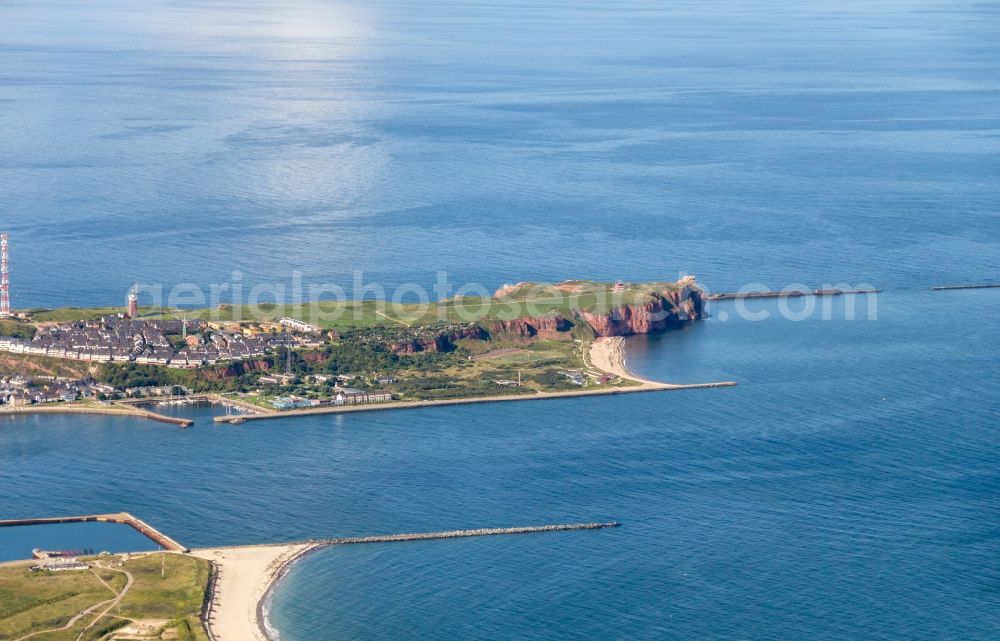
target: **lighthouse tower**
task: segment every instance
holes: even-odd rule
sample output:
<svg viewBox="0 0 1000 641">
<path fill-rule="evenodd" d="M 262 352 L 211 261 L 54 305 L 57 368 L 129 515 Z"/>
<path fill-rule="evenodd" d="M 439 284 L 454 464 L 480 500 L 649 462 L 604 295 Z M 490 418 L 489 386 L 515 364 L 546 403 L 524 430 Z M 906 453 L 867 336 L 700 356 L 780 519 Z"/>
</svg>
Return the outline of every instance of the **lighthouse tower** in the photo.
<svg viewBox="0 0 1000 641">
<path fill-rule="evenodd" d="M 127 313 L 130 318 L 136 318 L 138 315 L 138 285 L 137 283 L 129 290 L 128 299 L 128 311 Z"/>
</svg>

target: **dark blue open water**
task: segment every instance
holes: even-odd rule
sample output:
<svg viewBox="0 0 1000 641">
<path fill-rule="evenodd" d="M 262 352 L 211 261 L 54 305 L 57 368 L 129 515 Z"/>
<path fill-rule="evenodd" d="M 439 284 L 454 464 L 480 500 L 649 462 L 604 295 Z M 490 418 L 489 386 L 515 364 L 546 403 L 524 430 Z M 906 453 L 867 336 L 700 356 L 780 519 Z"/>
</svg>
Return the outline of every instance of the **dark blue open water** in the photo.
<svg viewBox="0 0 1000 641">
<path fill-rule="evenodd" d="M 188 432 L 149 422 L 99 417 L 9 418 L 0 428 L 0 510 L 12 515 L 129 509 L 191 546 L 296 539 L 317 536 L 600 519 L 619 519 L 625 526 L 607 531 L 329 549 L 310 557 L 291 573 L 277 595 L 272 616 L 284 639 L 441 638 L 989 639 L 999 634 L 997 555 L 1000 551 L 1000 476 L 995 465 L 1000 446 L 996 397 L 1000 296 L 991 292 L 883 294 L 875 321 L 722 321 L 716 318 L 672 335 L 630 341 L 631 364 L 644 374 L 682 382 L 736 377 L 738 388 L 440 409 L 214 426 L 203 408 L 189 410 L 200 422 Z"/>
<path fill-rule="evenodd" d="M 0 184 L 3 192 L 2 227 L 10 232 L 14 305 L 120 303 L 129 284 L 228 283 L 237 269 L 247 284 L 287 282 L 298 269 L 307 283 L 336 283 L 351 291 L 353 269 L 388 287 L 409 280 L 428 285 L 445 269 L 454 284 L 577 277 L 645 279 L 692 273 L 717 291 L 759 280 L 768 284 L 844 282 L 903 287 L 997 276 L 998 223 L 1000 6 L 971 0 L 712 1 L 448 0 L 311 1 L 17 0 L 0 4 Z"/>
<path fill-rule="evenodd" d="M 968 1 L 718 2 L 87 2 L 0 3 L 0 225 L 11 232 L 14 306 L 118 303 L 129 283 L 222 282 L 237 268 L 247 284 L 303 278 L 350 287 L 352 269 L 388 286 L 409 280 L 430 285 L 440 268 L 456 282 L 578 277 L 641 279 L 694 273 L 711 288 L 866 282 L 881 287 L 876 320 L 844 320 L 843 300 L 802 320 L 741 321 L 733 304 L 715 306 L 713 318 L 681 332 L 629 341 L 630 363 L 644 375 L 677 382 L 737 378 L 739 388 L 335 417 L 215 427 L 201 408 L 193 430 L 109 417 L 29 417 L 0 421 L 0 517 L 130 510 L 188 545 L 234 544 L 333 535 L 603 519 L 622 520 L 619 530 L 326 550 L 293 570 L 277 593 L 271 617 L 285 641 L 357 639 L 994 639 L 1000 636 L 1000 394 L 1000 290 L 929 292 L 940 283 L 1000 281 L 1000 38 L 1000 6 Z M 0 559 L 14 545 L 0 531 Z"/>
</svg>

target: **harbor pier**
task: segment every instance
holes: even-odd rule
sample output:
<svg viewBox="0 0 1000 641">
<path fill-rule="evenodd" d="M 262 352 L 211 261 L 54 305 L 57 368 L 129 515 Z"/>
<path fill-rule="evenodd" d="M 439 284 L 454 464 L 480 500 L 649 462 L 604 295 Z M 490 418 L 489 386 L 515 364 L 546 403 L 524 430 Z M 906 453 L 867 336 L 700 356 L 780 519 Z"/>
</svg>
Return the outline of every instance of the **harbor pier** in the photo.
<svg viewBox="0 0 1000 641">
<path fill-rule="evenodd" d="M 659 391 L 671 391 L 731 387 L 737 386 L 737 382 L 730 381 L 684 384 L 671 384 L 646 381 L 639 385 L 620 387 L 605 386 L 605 387 L 555 392 L 538 392 L 534 394 L 513 394 L 502 396 L 464 397 L 448 399 L 397 401 L 351 405 L 327 405 L 318 407 L 253 414 L 214 416 L 213 422 L 238 424 L 252 421 L 346 413 L 409 409 L 475 404 L 551 400 L 595 396 L 606 396 Z"/>
<path fill-rule="evenodd" d="M 194 424 L 194 420 L 177 417 L 166 416 L 131 404 L 127 404 L 120 401 L 113 401 L 106 404 L 98 404 L 73 402 L 38 404 L 19 406 L 3 406 L 0 410 L 0 416 L 16 416 L 36 414 L 82 414 L 127 417 L 139 417 L 187 428 Z"/>
<path fill-rule="evenodd" d="M 188 548 L 128 512 L 118 513 L 57 517 L 0 520 L 0 527 L 10 527 L 36 525 L 46 525 L 68 523 L 103 522 L 124 524 L 128 525 L 166 550 L 178 552 L 189 552 Z"/>
</svg>

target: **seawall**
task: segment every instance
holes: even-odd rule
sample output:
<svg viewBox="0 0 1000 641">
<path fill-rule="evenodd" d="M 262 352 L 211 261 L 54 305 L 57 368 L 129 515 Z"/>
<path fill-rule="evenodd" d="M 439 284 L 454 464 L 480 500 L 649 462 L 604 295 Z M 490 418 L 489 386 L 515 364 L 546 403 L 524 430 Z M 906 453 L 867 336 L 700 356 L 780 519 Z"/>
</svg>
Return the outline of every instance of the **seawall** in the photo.
<svg viewBox="0 0 1000 641">
<path fill-rule="evenodd" d="M 192 426 L 193 420 L 167 416 L 138 407 L 116 404 L 109 406 L 99 406 L 68 403 L 54 403 L 41 405 L 30 405 L 17 407 L 3 406 L 0 410 L 0 415 L 59 414 L 84 414 L 129 417 L 138 417 L 185 427 Z"/>
<path fill-rule="evenodd" d="M 340 406 L 331 406 L 274 412 L 265 414 L 230 416 L 216 416 L 213 420 L 218 423 L 241 423 L 247 421 L 265 420 L 334 414 L 450 406 L 486 403 L 497 403 L 521 401 L 535 401 L 596 396 L 606 396 L 647 392 L 730 387 L 738 385 L 735 381 L 716 382 L 689 384 L 674 384 L 652 383 L 623 387 L 607 387 L 559 392 L 540 392 L 533 394 L 527 394 L 418 401 L 398 401 L 360 405 Z"/>
</svg>

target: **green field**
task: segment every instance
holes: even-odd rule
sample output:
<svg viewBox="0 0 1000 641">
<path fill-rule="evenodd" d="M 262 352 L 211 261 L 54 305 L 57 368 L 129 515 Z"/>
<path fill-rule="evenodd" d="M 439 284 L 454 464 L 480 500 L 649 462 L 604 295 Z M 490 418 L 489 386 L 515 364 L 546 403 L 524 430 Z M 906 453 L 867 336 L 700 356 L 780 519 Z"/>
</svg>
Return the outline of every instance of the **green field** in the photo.
<svg viewBox="0 0 1000 641">
<path fill-rule="evenodd" d="M 99 307 L 95 308 L 63 307 L 64 308 L 25 310 L 31 313 L 32 321 L 39 323 L 59 323 L 86 320 L 98 320 L 104 316 L 113 315 L 124 312 L 125 308 L 115 307 Z"/>
<path fill-rule="evenodd" d="M 655 282 L 626 285 L 621 292 L 615 292 L 613 285 L 588 281 L 567 281 L 557 284 L 521 283 L 502 295 L 492 297 L 470 296 L 420 304 L 406 300 L 399 302 L 380 300 L 322 301 L 292 305 L 259 304 L 254 306 L 244 305 L 222 305 L 212 308 L 164 311 L 161 317 L 230 321 L 274 321 L 287 316 L 330 329 L 367 328 L 386 325 L 419 326 L 441 323 L 466 323 L 503 320 L 559 314 L 568 319 L 573 319 L 581 312 L 605 313 L 617 305 L 649 303 L 653 294 L 677 290 L 685 285 L 680 282 Z M 146 317 L 159 317 L 153 310 L 147 310 Z M 60 310 L 52 310 L 49 315 L 61 314 Z"/>
<path fill-rule="evenodd" d="M 128 634 L 131 639 L 177 639 L 181 641 L 207 641 L 199 619 L 209 576 L 209 562 L 184 555 L 162 553 L 135 557 L 121 564 L 122 557 L 106 557 L 90 560 L 92 571 L 46 572 L 29 572 L 30 563 L 0 566 L 0 641 L 13 641 L 33 633 L 32 641 L 91 641 L 115 639 L 113 631 L 140 624 L 144 626 L 139 634 Z M 124 596 L 115 604 L 115 598 L 127 588 Z"/>
<path fill-rule="evenodd" d="M 651 282 L 627 284 L 618 292 L 612 284 L 584 280 L 566 281 L 557 284 L 523 283 L 506 287 L 495 295 L 484 294 L 481 290 L 474 295 L 448 298 L 440 301 L 420 303 L 405 297 L 400 301 L 368 299 L 362 300 L 331 300 L 282 305 L 266 302 L 251 306 L 222 304 L 216 307 L 188 309 L 166 309 L 140 308 L 140 316 L 147 319 L 180 318 L 226 321 L 273 321 L 288 316 L 326 328 L 336 329 L 373 327 L 381 325 L 426 325 L 436 323 L 463 323 L 541 316 L 558 313 L 569 319 L 575 318 L 580 311 L 605 313 L 616 306 L 649 302 L 654 294 L 679 290 L 690 282 L 683 280 L 675 282 Z M 65 307 L 64 308 L 27 310 L 35 323 L 66 322 L 81 320 L 96 320 L 103 316 L 124 312 L 122 307 L 103 307 L 95 308 Z M 6 328 L 0 323 L 0 335 L 21 335 L 25 323 L 11 323 Z"/>
</svg>

